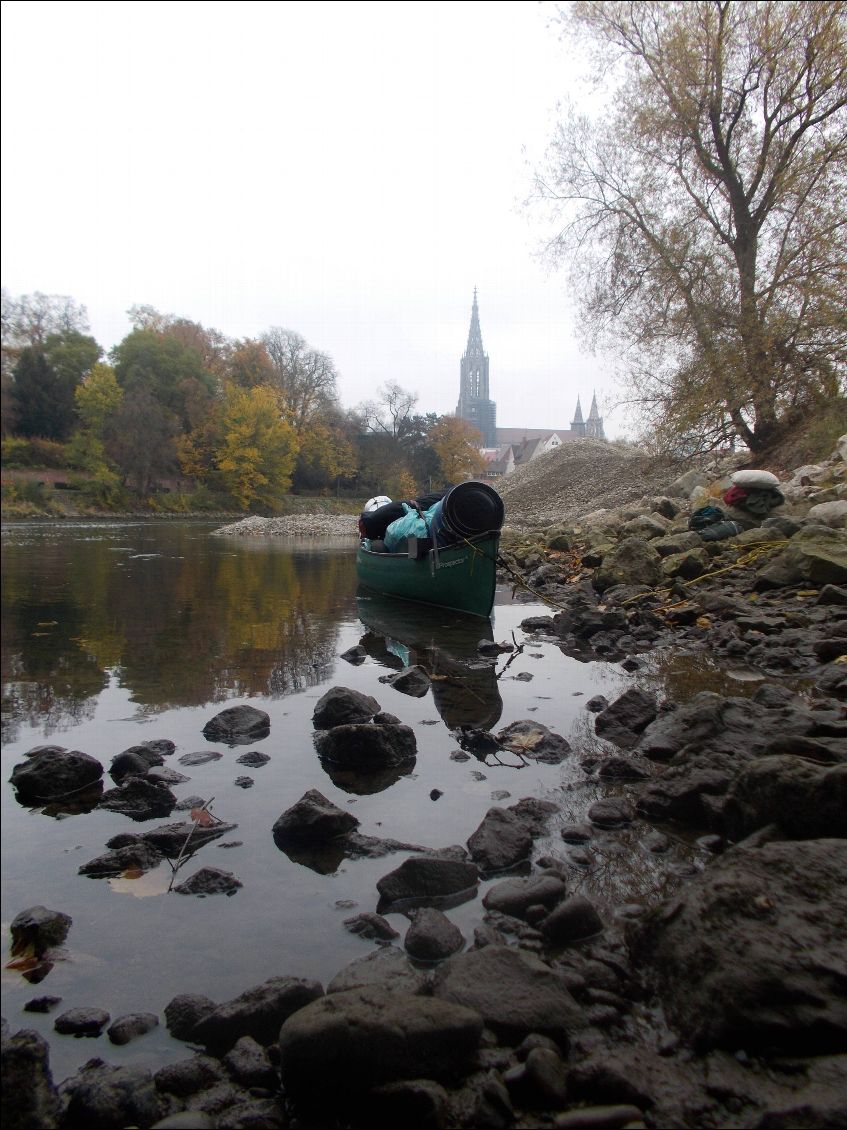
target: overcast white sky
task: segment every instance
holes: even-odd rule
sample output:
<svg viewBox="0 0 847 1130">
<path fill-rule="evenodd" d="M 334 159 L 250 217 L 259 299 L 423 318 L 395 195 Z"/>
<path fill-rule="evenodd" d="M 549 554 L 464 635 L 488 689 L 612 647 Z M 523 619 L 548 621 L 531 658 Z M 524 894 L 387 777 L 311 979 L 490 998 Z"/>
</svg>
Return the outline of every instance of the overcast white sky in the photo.
<svg viewBox="0 0 847 1130">
<path fill-rule="evenodd" d="M 353 407 L 390 379 L 419 394 L 419 411 L 454 411 L 474 285 L 478 286 L 481 323 L 500 426 L 567 427 L 579 393 L 586 411 L 595 386 L 610 436 L 624 434 L 625 420 L 608 410 L 615 396 L 608 368 L 578 348 L 563 273 L 551 273 L 534 258 L 544 233 L 519 206 L 553 126 L 556 101 L 572 90 L 578 65 L 549 24 L 555 7 L 532 2 L 364 3 L 96 2 L 3 0 L 3 207 L 2 284 L 12 293 L 66 293 L 87 307 L 94 335 L 108 349 L 129 331 L 126 309 L 141 303 L 215 327 L 233 337 L 256 336 L 273 324 L 297 330 L 336 360 L 342 403 Z"/>
</svg>

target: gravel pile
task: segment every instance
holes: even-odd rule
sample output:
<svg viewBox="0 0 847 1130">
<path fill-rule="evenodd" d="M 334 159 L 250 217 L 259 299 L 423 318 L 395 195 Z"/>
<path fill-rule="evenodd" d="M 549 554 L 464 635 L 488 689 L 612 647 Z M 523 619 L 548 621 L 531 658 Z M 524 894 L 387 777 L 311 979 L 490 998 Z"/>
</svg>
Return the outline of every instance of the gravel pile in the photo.
<svg viewBox="0 0 847 1130">
<path fill-rule="evenodd" d="M 358 538 L 357 514 L 344 515 L 332 514 L 293 514 L 281 517 L 269 518 L 254 515 L 214 531 L 215 535 L 234 537 L 319 537 Z"/>
<path fill-rule="evenodd" d="M 588 438 L 565 443 L 517 469 L 496 485 L 505 503 L 507 527 L 527 528 L 573 520 L 600 508 L 613 509 L 649 495 L 661 494 L 680 472 L 679 468 L 652 458 L 641 451 Z"/>
</svg>

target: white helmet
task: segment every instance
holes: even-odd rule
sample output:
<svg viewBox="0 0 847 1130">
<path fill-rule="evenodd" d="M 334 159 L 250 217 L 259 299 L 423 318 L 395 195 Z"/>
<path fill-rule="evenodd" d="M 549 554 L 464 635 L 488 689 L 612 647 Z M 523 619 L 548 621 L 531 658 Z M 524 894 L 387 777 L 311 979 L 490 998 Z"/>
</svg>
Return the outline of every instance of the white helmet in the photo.
<svg viewBox="0 0 847 1130">
<path fill-rule="evenodd" d="M 363 509 L 363 513 L 369 513 L 374 511 L 387 504 L 391 503 L 392 499 L 384 495 L 380 495 L 371 498 L 366 502 Z"/>
</svg>

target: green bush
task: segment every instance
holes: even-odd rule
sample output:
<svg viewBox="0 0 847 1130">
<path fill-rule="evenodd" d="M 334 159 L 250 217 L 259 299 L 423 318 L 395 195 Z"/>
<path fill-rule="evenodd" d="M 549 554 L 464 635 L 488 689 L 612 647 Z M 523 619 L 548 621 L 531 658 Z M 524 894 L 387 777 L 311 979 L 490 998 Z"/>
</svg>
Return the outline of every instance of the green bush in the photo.
<svg viewBox="0 0 847 1130">
<path fill-rule="evenodd" d="M 0 460 L 5 468 L 51 468 L 62 469 L 68 466 L 67 452 L 64 444 L 53 440 L 36 437 L 28 439 L 19 437 L 6 437 L 0 444 Z"/>
</svg>

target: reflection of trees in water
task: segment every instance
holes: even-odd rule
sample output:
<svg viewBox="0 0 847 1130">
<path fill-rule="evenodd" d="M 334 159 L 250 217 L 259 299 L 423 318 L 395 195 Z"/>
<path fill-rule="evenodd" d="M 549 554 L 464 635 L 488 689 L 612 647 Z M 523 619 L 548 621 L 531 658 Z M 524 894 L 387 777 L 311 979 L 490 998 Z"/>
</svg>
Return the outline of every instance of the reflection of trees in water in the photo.
<svg viewBox="0 0 847 1130">
<path fill-rule="evenodd" d="M 45 736 L 70 728 L 93 717 L 96 709 L 96 698 L 77 698 L 59 695 L 50 684 L 26 682 L 4 684 L 2 710 L 2 739 L 4 743 L 16 742 L 20 724 L 24 721 L 33 727 L 40 727 Z"/>
<path fill-rule="evenodd" d="M 356 582 L 351 554 L 287 552 L 273 546 L 262 552 L 211 539 L 206 531 L 176 525 L 166 528 L 101 532 L 99 537 L 61 536 L 35 544 L 7 543 L 4 569 L 3 674 L 11 724 L 24 717 L 34 726 L 55 718 L 52 729 L 80 718 L 81 704 L 99 694 L 107 683 L 110 667 L 141 709 L 200 704 L 239 695 L 282 695 L 320 682 L 335 653 L 339 611 L 351 601 Z"/>
</svg>

